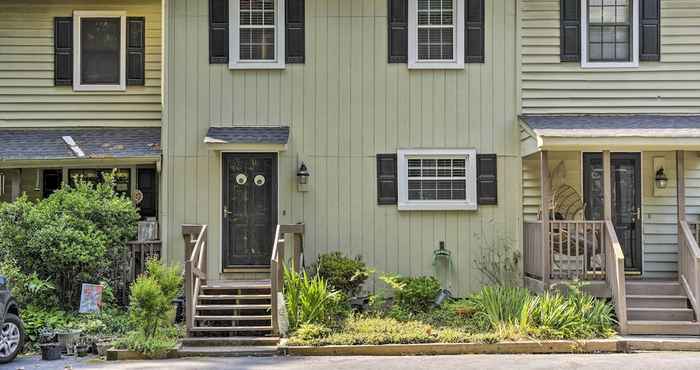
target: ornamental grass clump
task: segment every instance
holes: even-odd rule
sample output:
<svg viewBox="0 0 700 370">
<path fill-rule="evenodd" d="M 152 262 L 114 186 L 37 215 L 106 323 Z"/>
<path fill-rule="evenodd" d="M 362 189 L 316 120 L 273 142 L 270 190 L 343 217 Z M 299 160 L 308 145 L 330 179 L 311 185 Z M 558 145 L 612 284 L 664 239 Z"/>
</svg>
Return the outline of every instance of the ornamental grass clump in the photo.
<svg viewBox="0 0 700 370">
<path fill-rule="evenodd" d="M 304 271 L 300 273 L 285 267 L 284 276 L 284 294 L 289 321 L 289 328 L 293 330 L 304 324 L 328 324 L 337 316 L 342 314 L 342 303 L 338 291 L 333 290 L 325 280 L 318 275 L 311 277 Z"/>
</svg>

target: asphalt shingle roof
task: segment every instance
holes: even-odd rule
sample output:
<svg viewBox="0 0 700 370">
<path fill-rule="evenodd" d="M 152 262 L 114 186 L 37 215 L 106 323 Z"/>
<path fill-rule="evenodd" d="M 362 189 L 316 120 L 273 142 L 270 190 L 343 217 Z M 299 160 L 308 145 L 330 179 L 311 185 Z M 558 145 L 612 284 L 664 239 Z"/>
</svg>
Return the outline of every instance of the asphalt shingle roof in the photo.
<svg viewBox="0 0 700 370">
<path fill-rule="evenodd" d="M 606 116 L 592 115 L 590 116 L 521 116 L 521 120 L 527 124 L 538 136 L 570 137 L 696 137 L 700 137 L 700 116 L 670 116 L 648 115 Z"/>
<path fill-rule="evenodd" d="M 0 160 L 37 160 L 78 159 L 77 155 L 72 152 L 62 137 L 71 136 L 77 145 L 85 154 L 85 158 L 118 158 L 141 157 L 159 157 L 161 153 L 160 145 L 161 133 L 160 128 L 53 128 L 51 129 L 0 129 Z"/>
<path fill-rule="evenodd" d="M 205 140 L 206 143 L 237 144 L 287 144 L 289 139 L 289 126 L 236 126 L 232 127 L 209 127 Z"/>
</svg>

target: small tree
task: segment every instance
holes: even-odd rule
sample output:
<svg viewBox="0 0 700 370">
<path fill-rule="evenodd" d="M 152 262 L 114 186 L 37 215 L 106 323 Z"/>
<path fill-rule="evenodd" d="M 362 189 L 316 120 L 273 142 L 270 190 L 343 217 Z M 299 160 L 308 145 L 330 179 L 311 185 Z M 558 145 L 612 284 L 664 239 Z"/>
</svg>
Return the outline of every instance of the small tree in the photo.
<svg viewBox="0 0 700 370">
<path fill-rule="evenodd" d="M 139 277 L 131 286 L 130 305 L 129 309 L 131 321 L 136 328 L 142 332 L 145 338 L 151 338 L 156 335 L 159 328 L 171 327 L 174 310 L 172 302 L 178 295 L 182 285 L 182 279 L 179 267 L 175 266 L 167 266 L 154 259 L 147 261 L 147 273 Z"/>
</svg>

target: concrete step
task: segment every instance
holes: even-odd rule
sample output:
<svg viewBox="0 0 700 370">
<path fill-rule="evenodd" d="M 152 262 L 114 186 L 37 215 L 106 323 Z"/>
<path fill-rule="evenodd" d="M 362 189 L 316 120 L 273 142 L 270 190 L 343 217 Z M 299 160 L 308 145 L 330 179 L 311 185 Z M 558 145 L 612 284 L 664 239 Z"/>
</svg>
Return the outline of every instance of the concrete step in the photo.
<svg viewBox="0 0 700 370">
<path fill-rule="evenodd" d="M 626 295 L 673 295 L 677 296 L 686 294 L 678 281 L 655 281 L 641 280 L 637 281 L 631 280 L 626 281 Z"/>
<path fill-rule="evenodd" d="M 204 327 L 200 327 L 196 326 L 192 328 L 191 327 L 190 331 L 197 332 L 263 332 L 272 331 L 272 326 L 236 326 L 216 327 L 210 326 Z"/>
<path fill-rule="evenodd" d="M 631 295 L 627 294 L 627 302 L 628 308 L 688 308 L 688 298 L 684 295 Z"/>
<path fill-rule="evenodd" d="M 260 310 L 264 310 L 272 308 L 270 304 L 242 304 L 238 305 L 218 304 L 212 305 L 195 305 L 196 310 L 256 310 L 254 309 Z"/>
<path fill-rule="evenodd" d="M 178 356 L 181 357 L 268 357 L 277 355 L 279 352 L 277 346 L 223 346 L 211 347 L 189 346 L 181 345 L 177 350 Z"/>
<path fill-rule="evenodd" d="M 212 295 L 200 294 L 198 297 L 199 300 L 216 301 L 239 300 L 267 300 L 271 299 L 271 294 L 261 294 L 239 295 L 232 295 L 222 294 Z"/>
<path fill-rule="evenodd" d="M 250 321 L 257 320 L 261 321 L 266 320 L 270 320 L 272 319 L 271 315 L 259 315 L 237 316 L 233 316 L 211 315 L 196 315 L 192 317 L 196 320 L 224 321 Z"/>
<path fill-rule="evenodd" d="M 639 321 L 694 321 L 694 311 L 688 308 L 630 308 L 627 310 L 628 314 L 628 320 Z"/>
<path fill-rule="evenodd" d="M 638 335 L 700 335 L 700 324 L 693 321 L 649 321 L 633 320 L 628 322 L 628 326 L 629 334 Z"/>
<path fill-rule="evenodd" d="M 195 347 L 239 346 L 277 346 L 280 339 L 279 337 L 264 337 L 241 336 L 237 337 L 188 337 L 181 340 L 182 346 Z"/>
</svg>

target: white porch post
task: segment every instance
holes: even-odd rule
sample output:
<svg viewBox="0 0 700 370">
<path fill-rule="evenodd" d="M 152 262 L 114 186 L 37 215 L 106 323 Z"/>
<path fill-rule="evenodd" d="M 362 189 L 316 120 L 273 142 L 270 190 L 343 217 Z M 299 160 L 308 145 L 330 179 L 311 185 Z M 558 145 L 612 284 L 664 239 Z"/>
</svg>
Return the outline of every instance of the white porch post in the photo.
<svg viewBox="0 0 700 370">
<path fill-rule="evenodd" d="M 603 167 L 604 175 L 603 173 L 604 207 L 604 220 L 608 221 L 612 221 L 612 205 L 611 188 L 612 184 L 611 173 L 611 158 L 610 151 L 607 150 L 602 152 Z"/>
<path fill-rule="evenodd" d="M 540 151 L 540 179 L 541 195 L 542 243 L 541 243 L 543 250 L 542 256 L 543 260 L 542 262 L 543 269 L 542 274 L 544 290 L 547 290 L 549 286 L 550 272 L 551 271 L 550 266 L 551 259 L 550 257 L 551 249 L 549 232 L 550 228 L 549 221 L 549 211 L 551 194 L 551 187 L 549 173 L 547 151 Z"/>
</svg>

